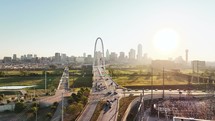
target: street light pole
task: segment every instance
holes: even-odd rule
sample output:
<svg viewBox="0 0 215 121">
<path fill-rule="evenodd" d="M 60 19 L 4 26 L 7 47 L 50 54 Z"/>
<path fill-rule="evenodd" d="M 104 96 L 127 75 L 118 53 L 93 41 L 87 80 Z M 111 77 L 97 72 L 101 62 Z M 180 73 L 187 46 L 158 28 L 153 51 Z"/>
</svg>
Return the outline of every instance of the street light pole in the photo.
<svg viewBox="0 0 215 121">
<path fill-rule="evenodd" d="M 150 112 L 152 115 L 153 107 L 153 68 L 151 68 L 151 105 L 150 109 L 151 107 L 151 112 Z"/>
<path fill-rule="evenodd" d="M 163 100 L 164 98 L 164 66 L 163 68 Z"/>
<path fill-rule="evenodd" d="M 153 68 L 151 68 L 151 102 L 153 99 Z"/>
<path fill-rule="evenodd" d="M 74 83 L 75 85 L 74 80 L 74 71 L 73 74 L 73 91 L 74 89 Z"/>
<path fill-rule="evenodd" d="M 34 99 L 35 97 L 35 86 L 34 88 Z"/>
<path fill-rule="evenodd" d="M 37 105 L 37 101 L 36 103 L 36 117 L 35 121 L 37 121 L 37 109 L 38 111 Z"/>
<path fill-rule="evenodd" d="M 64 117 L 63 118 L 64 110 L 63 112 L 64 106 L 64 102 L 63 95 L 63 91 L 62 94 L 62 110 L 61 121 L 63 121 L 63 119 Z"/>
<path fill-rule="evenodd" d="M 47 83 L 46 85 L 47 81 L 47 77 L 46 72 L 45 70 L 45 92 L 46 94 L 46 90 L 47 86 L 46 88 Z"/>
<path fill-rule="evenodd" d="M 68 69 L 67 73 L 68 75 L 67 74 L 68 80 L 68 90 L 70 88 L 69 83 L 69 66 Z"/>
</svg>

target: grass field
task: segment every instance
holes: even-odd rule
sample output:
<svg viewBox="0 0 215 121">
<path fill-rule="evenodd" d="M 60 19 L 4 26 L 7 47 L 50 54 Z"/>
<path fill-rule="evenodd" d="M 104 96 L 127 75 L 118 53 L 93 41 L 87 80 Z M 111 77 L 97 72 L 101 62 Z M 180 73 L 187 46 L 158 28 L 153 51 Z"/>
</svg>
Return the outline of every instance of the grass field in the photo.
<svg viewBox="0 0 215 121">
<path fill-rule="evenodd" d="M 118 77 L 114 77 L 113 80 L 117 82 L 120 85 L 124 86 L 128 86 L 129 84 L 129 86 L 133 85 L 131 86 L 146 85 L 151 85 L 151 78 L 142 76 L 120 76 Z M 181 85 L 189 83 L 187 81 L 187 80 L 180 79 L 176 79 L 172 78 L 173 79 L 165 79 L 164 82 L 165 80 L 165 85 Z M 159 77 L 160 78 L 156 77 L 153 77 L 153 84 L 156 85 L 162 85 L 163 83 L 163 79 Z"/>
<path fill-rule="evenodd" d="M 130 96 L 128 97 L 124 97 L 120 99 L 119 105 L 119 109 L 117 121 L 121 121 L 124 114 L 129 105 L 136 97 L 137 96 Z"/>
<path fill-rule="evenodd" d="M 44 88 L 44 82 L 45 84 L 44 77 L 1 77 L 0 80 L 0 86 L 26 86 L 37 85 L 36 88 L 39 89 Z M 47 83 L 48 87 L 57 86 L 56 84 L 58 84 L 60 78 L 57 76 L 50 76 L 52 77 L 47 77 Z"/>
<path fill-rule="evenodd" d="M 74 78 L 72 77 L 70 78 L 70 82 L 69 83 L 71 84 L 69 84 L 71 88 L 75 88 L 86 87 L 92 87 L 92 76 L 83 76 L 85 77 L 81 76 L 75 76 Z"/>
<path fill-rule="evenodd" d="M 103 109 L 104 105 L 106 102 L 105 101 L 102 101 L 98 102 L 98 103 L 95 110 L 93 115 L 90 120 L 91 121 L 96 121 L 98 118 L 100 114 Z"/>
<path fill-rule="evenodd" d="M 44 70 L 35 70 L 37 71 L 27 70 L 22 71 L 16 70 L 12 70 L 8 71 L 0 71 L 3 72 L 2 76 L 22 76 L 25 72 L 26 75 L 31 74 L 40 75 L 40 76 L 44 75 Z M 56 71 L 52 70 L 49 70 L 45 72 L 52 74 L 58 72 L 55 70 Z"/>
</svg>

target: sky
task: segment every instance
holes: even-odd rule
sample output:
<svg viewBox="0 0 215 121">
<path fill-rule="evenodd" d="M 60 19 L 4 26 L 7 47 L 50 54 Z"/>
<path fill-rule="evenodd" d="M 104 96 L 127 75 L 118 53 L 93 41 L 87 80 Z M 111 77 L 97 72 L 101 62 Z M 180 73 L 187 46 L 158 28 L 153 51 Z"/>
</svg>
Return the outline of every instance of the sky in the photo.
<svg viewBox="0 0 215 121">
<path fill-rule="evenodd" d="M 189 49 L 189 60 L 198 59 L 200 60 L 215 61 L 215 46 L 215 13 L 215 0 L 149 0 L 105 0 L 63 0 L 59 1 L 55 0 L 6 0 L 0 2 L 0 58 L 7 56 L 11 56 L 16 53 L 19 56 L 30 53 L 40 56 L 54 56 L 55 52 L 65 53 L 69 56 L 82 56 L 84 53 L 89 54 L 93 54 L 95 41 L 97 37 L 101 37 L 104 43 L 104 49 L 109 51 L 118 53 L 122 51 L 128 55 L 129 50 L 132 48 L 136 50 L 139 43 L 143 45 L 143 53 L 147 53 L 150 58 L 157 59 L 166 59 L 181 56 L 185 59 L 185 49 Z M 168 51 L 161 51 L 161 47 L 157 46 L 155 39 L 158 34 L 165 29 L 169 29 L 173 31 L 177 34 L 177 44 Z M 167 44 L 167 48 L 172 45 Z M 99 46 L 96 50 L 100 50 Z M 172 33 L 166 33 L 167 35 Z"/>
</svg>

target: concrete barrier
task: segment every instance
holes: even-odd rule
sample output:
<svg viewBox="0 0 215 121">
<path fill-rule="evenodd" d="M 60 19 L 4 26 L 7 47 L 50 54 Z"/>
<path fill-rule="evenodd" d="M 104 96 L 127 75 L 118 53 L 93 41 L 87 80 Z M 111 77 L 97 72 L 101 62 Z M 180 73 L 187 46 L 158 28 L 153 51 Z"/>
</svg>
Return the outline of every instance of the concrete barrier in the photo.
<svg viewBox="0 0 215 121">
<path fill-rule="evenodd" d="M 13 103 L 9 104 L 3 105 L 0 106 L 0 112 L 3 112 L 9 110 L 10 111 L 14 111 L 15 107 L 15 104 Z"/>
</svg>

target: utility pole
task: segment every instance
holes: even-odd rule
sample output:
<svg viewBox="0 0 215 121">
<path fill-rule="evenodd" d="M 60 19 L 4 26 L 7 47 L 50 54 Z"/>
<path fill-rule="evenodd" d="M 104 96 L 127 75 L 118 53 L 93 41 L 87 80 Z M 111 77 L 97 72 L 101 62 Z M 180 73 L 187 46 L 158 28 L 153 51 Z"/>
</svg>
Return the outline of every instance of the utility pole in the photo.
<svg viewBox="0 0 215 121">
<path fill-rule="evenodd" d="M 67 71 L 68 83 L 68 91 L 70 87 L 69 84 L 69 67 L 67 68 L 68 70 Z"/>
<path fill-rule="evenodd" d="M 200 83 L 199 80 L 199 60 L 197 60 L 197 73 L 198 81 L 198 85 Z"/>
<path fill-rule="evenodd" d="M 151 68 L 151 113 L 152 115 L 153 107 L 153 68 Z"/>
<path fill-rule="evenodd" d="M 64 113 L 63 108 L 64 110 L 64 103 L 63 92 L 62 93 L 62 110 L 61 121 L 63 121 L 63 117 Z"/>
<path fill-rule="evenodd" d="M 73 91 L 74 89 L 74 83 L 75 85 L 74 78 L 74 71 L 73 74 Z"/>
<path fill-rule="evenodd" d="M 35 86 L 34 88 L 34 99 L 35 97 Z"/>
<path fill-rule="evenodd" d="M 145 120 L 144 119 L 144 89 L 143 87 L 142 94 L 142 102 L 141 111 L 140 111 L 142 115 L 141 117 L 141 121 Z"/>
<path fill-rule="evenodd" d="M 37 101 L 36 103 L 36 117 L 35 121 L 37 121 L 37 109 L 38 111 L 37 105 Z"/>
<path fill-rule="evenodd" d="M 46 70 L 45 73 L 45 94 L 46 92 L 46 88 L 47 90 L 46 84 L 47 86 L 46 82 L 47 84 L 47 79 Z"/>
<path fill-rule="evenodd" d="M 163 100 L 164 98 L 164 66 L 163 68 Z"/>
<path fill-rule="evenodd" d="M 153 99 L 153 68 L 151 68 L 151 102 Z"/>
<path fill-rule="evenodd" d="M 36 117 L 35 121 L 37 121 L 37 106 L 36 109 Z"/>
</svg>

